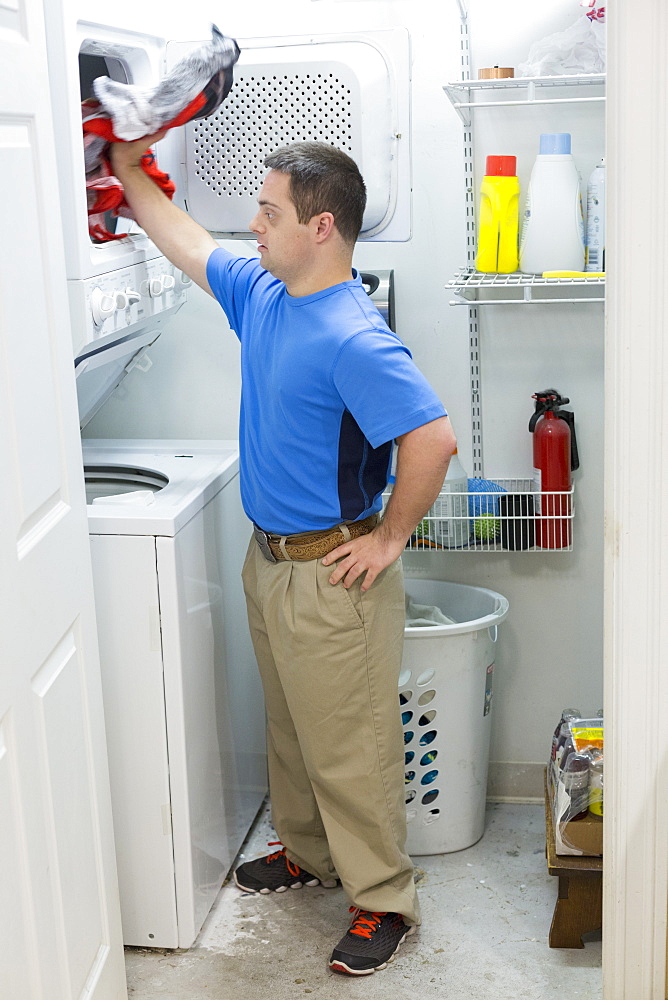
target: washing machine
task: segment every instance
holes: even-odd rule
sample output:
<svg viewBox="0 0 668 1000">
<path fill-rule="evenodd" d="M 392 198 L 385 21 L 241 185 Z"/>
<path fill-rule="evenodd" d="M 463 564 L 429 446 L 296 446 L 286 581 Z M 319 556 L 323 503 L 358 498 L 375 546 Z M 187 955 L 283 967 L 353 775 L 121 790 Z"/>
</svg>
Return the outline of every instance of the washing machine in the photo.
<svg viewBox="0 0 668 1000">
<path fill-rule="evenodd" d="M 86 440 L 83 445 L 87 500 L 124 940 L 125 944 L 182 949 L 192 945 L 267 793 L 264 698 L 248 630 L 240 574 L 251 528 L 239 500 L 237 442 Z"/>
</svg>

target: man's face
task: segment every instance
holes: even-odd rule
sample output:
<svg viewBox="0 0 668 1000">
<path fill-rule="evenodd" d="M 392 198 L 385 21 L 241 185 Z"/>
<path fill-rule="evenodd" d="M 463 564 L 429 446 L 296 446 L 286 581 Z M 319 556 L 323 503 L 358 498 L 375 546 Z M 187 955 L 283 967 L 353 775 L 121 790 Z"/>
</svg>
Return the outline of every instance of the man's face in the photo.
<svg viewBox="0 0 668 1000">
<path fill-rule="evenodd" d="M 262 264 L 270 273 L 287 284 L 304 274 L 304 268 L 312 261 L 314 226 L 298 223 L 296 210 L 289 193 L 290 175 L 272 169 L 265 179 L 258 196 L 259 210 L 248 227 L 256 235 Z"/>
</svg>

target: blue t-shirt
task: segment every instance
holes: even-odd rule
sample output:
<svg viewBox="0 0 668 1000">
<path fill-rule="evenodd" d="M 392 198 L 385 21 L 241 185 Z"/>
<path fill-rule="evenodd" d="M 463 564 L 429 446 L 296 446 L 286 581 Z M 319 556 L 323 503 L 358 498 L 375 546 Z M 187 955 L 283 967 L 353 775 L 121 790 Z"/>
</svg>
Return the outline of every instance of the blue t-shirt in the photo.
<svg viewBox="0 0 668 1000">
<path fill-rule="evenodd" d="M 243 506 L 250 519 L 269 533 L 289 534 L 329 528 L 345 520 L 360 520 L 379 510 L 390 469 L 393 439 L 447 413 L 435 393 L 411 360 L 410 352 L 387 326 L 364 290 L 359 276 L 311 295 L 295 297 L 254 258 L 240 258 L 220 248 L 213 251 L 207 263 L 207 280 L 241 343 L 240 481 Z"/>
</svg>

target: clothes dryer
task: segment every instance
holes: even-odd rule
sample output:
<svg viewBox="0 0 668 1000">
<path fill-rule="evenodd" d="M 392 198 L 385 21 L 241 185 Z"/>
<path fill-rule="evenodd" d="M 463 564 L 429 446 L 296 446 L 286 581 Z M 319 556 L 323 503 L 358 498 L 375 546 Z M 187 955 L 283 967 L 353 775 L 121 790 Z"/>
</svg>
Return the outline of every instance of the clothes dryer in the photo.
<svg viewBox="0 0 668 1000">
<path fill-rule="evenodd" d="M 90 535 L 124 937 L 125 944 L 183 949 L 192 945 L 265 796 L 267 788 L 263 695 L 248 630 L 240 573 L 251 529 L 239 501 L 237 442 L 139 441 L 89 440 L 83 443 Z"/>
<path fill-rule="evenodd" d="M 81 101 L 92 96 L 92 82 L 98 75 L 149 89 L 157 85 L 162 75 L 165 45 L 164 38 L 89 19 L 89 6 L 80 0 L 54 0 L 45 6 L 46 31 L 51 97 L 56 125 L 57 164 L 73 346 L 77 367 L 77 386 L 81 371 L 87 371 L 88 381 L 102 349 L 120 347 L 125 353 L 125 365 L 156 339 L 166 320 L 184 304 L 190 279 L 169 263 L 136 223 L 122 218 L 120 231 L 129 235 L 103 243 L 91 239 L 89 232 Z"/>
</svg>

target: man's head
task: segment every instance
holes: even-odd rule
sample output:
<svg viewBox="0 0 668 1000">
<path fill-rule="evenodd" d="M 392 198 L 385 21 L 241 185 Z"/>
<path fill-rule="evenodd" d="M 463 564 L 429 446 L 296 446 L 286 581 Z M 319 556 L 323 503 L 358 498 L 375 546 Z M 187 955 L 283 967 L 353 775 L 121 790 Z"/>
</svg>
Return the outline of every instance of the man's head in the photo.
<svg viewBox="0 0 668 1000">
<path fill-rule="evenodd" d="M 320 213 L 327 212 L 333 215 L 335 225 L 343 241 L 351 246 L 355 243 L 361 228 L 366 201 L 366 187 L 356 163 L 344 152 L 326 143 L 320 142 L 299 142 L 280 148 L 265 159 L 265 166 L 290 176 L 289 192 L 296 209 L 298 222 L 304 224 Z"/>
<path fill-rule="evenodd" d="M 366 197 L 364 182 L 354 161 L 343 152 L 324 143 L 306 142 L 283 147 L 267 158 L 265 162 L 270 168 L 258 196 L 258 211 L 248 226 L 257 238 L 261 262 L 265 269 L 284 282 L 290 294 L 303 295 L 349 279 L 353 248 L 361 226 Z"/>
</svg>

